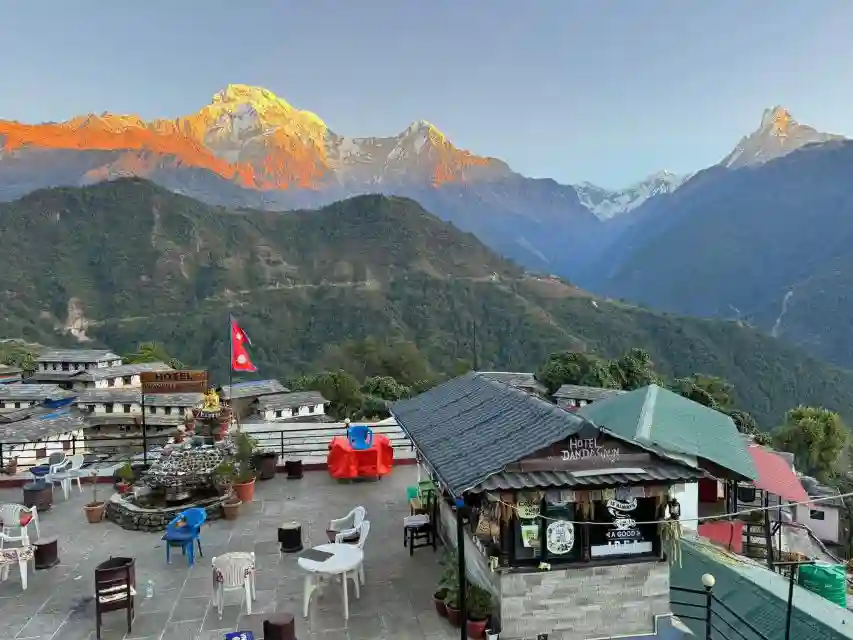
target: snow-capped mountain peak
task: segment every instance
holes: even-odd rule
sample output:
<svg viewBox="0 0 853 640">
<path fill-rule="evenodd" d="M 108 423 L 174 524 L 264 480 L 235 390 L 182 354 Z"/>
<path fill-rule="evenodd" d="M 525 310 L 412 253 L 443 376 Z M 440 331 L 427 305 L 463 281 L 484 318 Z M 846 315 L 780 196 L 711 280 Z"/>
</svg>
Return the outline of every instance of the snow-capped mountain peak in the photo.
<svg viewBox="0 0 853 640">
<path fill-rule="evenodd" d="M 641 181 L 623 189 L 613 190 L 603 188 L 588 182 L 584 182 L 574 185 L 581 203 L 601 219 L 608 219 L 635 209 L 651 197 L 671 193 L 681 186 L 693 174 L 676 174 L 667 170 L 663 170 L 650 175 Z"/>
</svg>

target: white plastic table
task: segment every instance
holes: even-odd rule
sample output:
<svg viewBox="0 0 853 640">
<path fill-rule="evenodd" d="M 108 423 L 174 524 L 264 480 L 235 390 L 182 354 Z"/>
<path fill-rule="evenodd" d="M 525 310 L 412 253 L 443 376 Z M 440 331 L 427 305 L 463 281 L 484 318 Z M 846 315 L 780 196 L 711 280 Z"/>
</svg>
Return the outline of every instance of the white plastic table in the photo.
<svg viewBox="0 0 853 640">
<path fill-rule="evenodd" d="M 310 598 L 313 592 L 319 589 L 319 582 L 317 578 L 321 575 L 341 576 L 343 599 L 344 619 L 348 621 L 348 573 L 356 571 L 363 561 L 363 551 L 354 545 L 346 544 L 330 543 L 317 546 L 312 549 L 333 554 L 332 556 L 321 562 L 302 557 L 298 558 L 298 565 L 307 572 L 304 584 L 304 617 L 308 617 Z M 356 597 L 360 598 L 360 592 L 358 576 L 354 575 L 354 580 L 356 591 Z"/>
</svg>

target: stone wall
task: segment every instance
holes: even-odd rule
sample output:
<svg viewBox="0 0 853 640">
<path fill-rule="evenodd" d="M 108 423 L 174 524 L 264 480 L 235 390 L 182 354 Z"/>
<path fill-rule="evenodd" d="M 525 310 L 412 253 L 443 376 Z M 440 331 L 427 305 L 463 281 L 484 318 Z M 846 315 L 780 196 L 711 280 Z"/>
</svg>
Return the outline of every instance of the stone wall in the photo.
<svg viewBox="0 0 853 640">
<path fill-rule="evenodd" d="M 165 530 L 168 524 L 180 513 L 190 508 L 197 507 L 204 508 L 207 513 L 207 521 L 219 519 L 222 515 L 221 504 L 224 498 L 216 496 L 194 503 L 160 509 L 144 508 L 133 504 L 116 493 L 106 502 L 105 517 L 125 529 L 149 532 L 160 532 Z"/>
<path fill-rule="evenodd" d="M 669 565 L 663 561 L 632 564 L 574 568 L 526 573 L 503 573 L 500 578 L 502 639 L 510 640 L 535 637 L 540 633 L 548 633 L 549 640 L 580 640 L 655 633 L 655 616 L 669 614 Z"/>
</svg>

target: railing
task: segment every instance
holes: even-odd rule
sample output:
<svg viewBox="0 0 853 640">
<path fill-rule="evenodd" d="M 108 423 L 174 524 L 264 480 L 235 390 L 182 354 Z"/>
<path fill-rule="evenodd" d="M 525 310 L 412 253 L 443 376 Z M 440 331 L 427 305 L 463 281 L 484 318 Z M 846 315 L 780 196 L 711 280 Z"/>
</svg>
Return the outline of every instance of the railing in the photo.
<svg viewBox="0 0 853 640">
<path fill-rule="evenodd" d="M 670 586 L 670 590 L 679 594 L 684 594 L 686 600 L 677 600 L 671 595 L 671 606 L 673 612 L 679 619 L 697 621 L 702 624 L 690 626 L 700 626 L 704 631 L 704 640 L 770 640 L 769 636 L 764 634 L 713 594 L 713 589 L 706 586 L 704 590 Z M 773 640 L 782 640 L 777 638 Z"/>
<path fill-rule="evenodd" d="M 0 468 L 4 468 L 13 458 L 17 458 L 17 467 L 22 470 L 45 462 L 51 453 L 63 452 L 68 456 L 81 453 L 87 455 L 86 467 L 103 466 L 128 462 L 142 462 L 144 458 L 156 457 L 163 446 L 171 440 L 174 430 L 155 432 L 149 429 L 144 438 L 138 431 L 119 435 L 98 435 L 88 428 L 84 435 L 70 434 L 55 436 L 39 441 L 5 441 L 0 444 Z M 318 462 L 324 461 L 332 438 L 346 435 L 346 428 L 339 423 L 316 423 L 309 425 L 291 425 L 286 427 L 272 423 L 268 426 L 257 423 L 246 426 L 246 431 L 258 441 L 261 450 L 276 453 L 282 458 L 314 459 Z M 397 425 L 377 425 L 371 427 L 375 434 L 385 434 L 398 456 L 407 457 L 412 450 L 411 442 Z"/>
</svg>

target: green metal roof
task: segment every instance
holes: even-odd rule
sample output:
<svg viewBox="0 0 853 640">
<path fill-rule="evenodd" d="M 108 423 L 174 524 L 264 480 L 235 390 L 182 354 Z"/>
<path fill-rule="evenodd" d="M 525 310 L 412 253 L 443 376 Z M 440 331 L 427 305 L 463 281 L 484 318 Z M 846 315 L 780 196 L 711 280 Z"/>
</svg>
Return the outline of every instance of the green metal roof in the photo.
<svg viewBox="0 0 853 640">
<path fill-rule="evenodd" d="M 753 480 L 757 478 L 757 471 L 747 448 L 747 444 L 730 417 L 656 385 L 650 385 L 630 392 L 606 398 L 580 408 L 576 413 L 594 423 L 600 428 L 627 439 L 633 440 L 642 445 L 666 452 L 701 458 Z"/>
<path fill-rule="evenodd" d="M 767 638 L 774 640 L 784 638 L 789 584 L 787 578 L 759 564 L 700 541 L 683 539 L 681 543 L 682 554 L 681 562 L 673 562 L 670 571 L 670 586 L 702 590 L 701 575 L 711 573 L 717 580 L 712 591 L 718 599 Z M 853 638 L 853 613 L 797 585 L 794 589 L 791 633 L 790 638 L 797 640 L 840 640 Z M 672 609 L 674 614 L 704 615 L 704 611 L 678 603 L 699 603 L 705 597 L 671 590 Z M 719 604 L 714 604 L 715 611 L 751 639 L 756 636 Z M 680 618 L 700 639 L 705 637 L 705 623 L 684 617 Z M 737 634 L 720 623 L 726 637 L 739 638 Z"/>
</svg>

